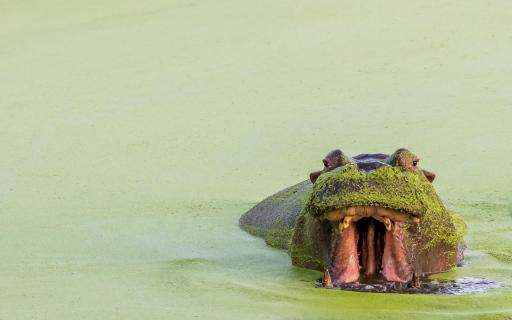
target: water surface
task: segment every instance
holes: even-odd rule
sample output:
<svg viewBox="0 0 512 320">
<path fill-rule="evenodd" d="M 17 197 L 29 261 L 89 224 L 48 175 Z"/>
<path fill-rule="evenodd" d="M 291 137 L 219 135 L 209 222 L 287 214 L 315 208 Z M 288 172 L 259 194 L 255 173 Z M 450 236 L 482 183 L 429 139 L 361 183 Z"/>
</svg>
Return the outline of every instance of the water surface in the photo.
<svg viewBox="0 0 512 320">
<path fill-rule="evenodd" d="M 0 319 L 354 319 L 363 318 L 510 319 L 512 312 L 512 151 L 510 147 L 512 111 L 512 42 L 510 36 L 512 3 L 508 1 L 397 2 L 309 1 L 82 1 L 0 1 L 0 214 L 0 280 Z M 435 185 L 447 205 L 463 214 L 469 226 L 466 266 L 438 277 L 453 279 L 468 277 L 485 278 L 503 283 L 505 287 L 482 294 L 451 296 L 376 294 L 319 290 L 313 286 L 318 273 L 292 267 L 286 252 L 274 249 L 237 228 L 238 217 L 263 197 L 306 178 L 309 171 L 319 169 L 323 155 L 336 146 L 353 155 L 363 152 L 390 152 L 405 145 L 421 157 L 420 164 L 438 174 Z"/>
</svg>

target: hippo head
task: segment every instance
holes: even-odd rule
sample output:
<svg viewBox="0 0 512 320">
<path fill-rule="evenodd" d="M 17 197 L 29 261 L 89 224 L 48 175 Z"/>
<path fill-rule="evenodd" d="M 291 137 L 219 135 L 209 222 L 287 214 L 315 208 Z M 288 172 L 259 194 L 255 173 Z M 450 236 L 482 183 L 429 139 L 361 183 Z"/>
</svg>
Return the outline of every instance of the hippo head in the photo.
<svg viewBox="0 0 512 320">
<path fill-rule="evenodd" d="M 446 271 L 462 260 L 461 247 L 464 225 L 460 218 L 446 209 L 436 193 L 432 184 L 435 174 L 419 168 L 419 158 L 407 149 L 401 148 L 390 155 L 382 154 L 364 154 L 351 158 L 339 150 L 334 150 L 323 159 L 324 169 L 309 176 L 314 184 L 303 211 L 299 216 L 296 223 L 290 251 L 294 265 L 325 270 L 326 282 L 334 285 L 358 281 L 391 281 L 404 283 L 417 281 L 418 277 L 426 274 Z"/>
</svg>

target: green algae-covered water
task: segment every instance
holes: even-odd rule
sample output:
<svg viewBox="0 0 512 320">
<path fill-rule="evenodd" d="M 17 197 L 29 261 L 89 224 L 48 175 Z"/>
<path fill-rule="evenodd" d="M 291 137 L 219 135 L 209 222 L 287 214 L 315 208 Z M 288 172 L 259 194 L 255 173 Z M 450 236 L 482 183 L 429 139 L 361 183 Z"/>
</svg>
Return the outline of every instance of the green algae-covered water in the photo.
<svg viewBox="0 0 512 320">
<path fill-rule="evenodd" d="M 349 1 L 0 1 L 0 284 L 0 319 L 512 319 L 512 128 L 512 37 L 512 3 L 508 1 L 359 2 Z M 458 296 L 373 294 L 314 289 L 317 272 L 292 267 L 286 252 L 274 249 L 237 228 L 238 216 L 267 195 L 307 178 L 308 173 L 321 167 L 320 159 L 335 146 L 353 155 L 363 152 L 391 152 L 404 145 L 420 156 L 422 166 L 437 173 L 436 188 L 448 206 L 460 212 L 468 224 L 466 265 L 439 278 L 479 277 L 501 282 L 505 287 L 483 293 Z"/>
</svg>

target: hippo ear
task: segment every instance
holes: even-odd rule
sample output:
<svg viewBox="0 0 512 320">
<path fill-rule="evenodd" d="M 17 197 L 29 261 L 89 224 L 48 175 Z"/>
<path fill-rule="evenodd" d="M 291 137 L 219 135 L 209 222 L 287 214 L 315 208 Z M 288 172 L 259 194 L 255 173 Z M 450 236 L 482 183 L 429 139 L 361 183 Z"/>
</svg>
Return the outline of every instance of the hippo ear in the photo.
<svg viewBox="0 0 512 320">
<path fill-rule="evenodd" d="M 318 178 L 324 171 L 318 171 L 310 173 L 309 178 L 310 176 L 310 181 L 313 183 L 315 183 Z"/>
<path fill-rule="evenodd" d="M 432 172 L 422 169 L 423 170 L 421 170 L 426 178 L 432 183 L 434 180 L 436 176 L 436 174 Z"/>
</svg>

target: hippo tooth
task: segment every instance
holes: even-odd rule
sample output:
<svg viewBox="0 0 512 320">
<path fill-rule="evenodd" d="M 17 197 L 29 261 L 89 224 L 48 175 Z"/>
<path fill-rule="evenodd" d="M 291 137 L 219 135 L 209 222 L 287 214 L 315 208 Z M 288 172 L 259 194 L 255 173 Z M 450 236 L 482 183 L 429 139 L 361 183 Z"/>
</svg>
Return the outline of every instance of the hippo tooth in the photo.
<svg viewBox="0 0 512 320">
<path fill-rule="evenodd" d="M 392 221 L 387 217 L 383 217 L 384 223 L 387 231 L 391 231 L 392 227 Z"/>
<path fill-rule="evenodd" d="M 346 216 L 345 218 L 344 216 L 343 223 L 343 228 L 341 229 L 345 229 L 349 227 L 350 221 L 351 221 L 353 217 L 351 216 Z"/>
<path fill-rule="evenodd" d="M 417 272 L 413 272 L 412 284 L 414 288 L 420 288 L 421 284 L 420 286 L 420 278 Z"/>
<path fill-rule="evenodd" d="M 322 286 L 325 288 L 332 288 L 333 286 L 330 274 L 328 269 L 325 269 L 323 276 L 322 282 Z"/>
</svg>

